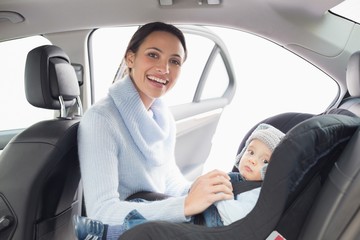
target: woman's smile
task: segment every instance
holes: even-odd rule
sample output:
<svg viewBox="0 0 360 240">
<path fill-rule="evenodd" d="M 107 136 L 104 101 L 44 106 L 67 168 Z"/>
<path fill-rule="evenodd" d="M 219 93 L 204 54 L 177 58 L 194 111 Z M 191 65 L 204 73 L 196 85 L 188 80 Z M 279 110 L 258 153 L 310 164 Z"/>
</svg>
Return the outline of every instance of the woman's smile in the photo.
<svg viewBox="0 0 360 240">
<path fill-rule="evenodd" d="M 158 77 L 151 75 L 147 75 L 147 79 L 153 82 L 161 84 L 165 86 L 166 85 L 169 83 L 169 80 Z"/>
</svg>

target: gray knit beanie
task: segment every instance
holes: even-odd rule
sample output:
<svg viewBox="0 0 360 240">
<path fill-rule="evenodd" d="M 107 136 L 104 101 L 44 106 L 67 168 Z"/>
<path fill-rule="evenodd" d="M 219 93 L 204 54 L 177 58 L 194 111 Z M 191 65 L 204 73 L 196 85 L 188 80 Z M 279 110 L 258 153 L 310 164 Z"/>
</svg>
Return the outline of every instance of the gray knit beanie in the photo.
<svg viewBox="0 0 360 240">
<path fill-rule="evenodd" d="M 241 158 L 249 144 L 253 139 L 257 139 L 259 140 L 268 146 L 271 151 L 274 151 L 275 147 L 280 143 L 285 134 L 278 129 L 268 124 L 262 123 L 258 125 L 258 126 L 252 133 L 246 141 L 245 145 L 241 152 L 237 155 L 236 160 L 235 166 L 238 168 L 239 167 L 239 163 Z M 266 171 L 267 165 L 266 163 L 265 165 L 261 172 L 262 178 L 263 180 Z"/>
</svg>

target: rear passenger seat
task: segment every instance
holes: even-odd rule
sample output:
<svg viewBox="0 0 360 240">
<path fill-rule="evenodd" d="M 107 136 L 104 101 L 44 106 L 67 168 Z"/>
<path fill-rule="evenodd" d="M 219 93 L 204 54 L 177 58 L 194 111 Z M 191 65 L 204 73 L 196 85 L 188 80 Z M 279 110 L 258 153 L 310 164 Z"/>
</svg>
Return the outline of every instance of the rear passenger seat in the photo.
<svg viewBox="0 0 360 240">
<path fill-rule="evenodd" d="M 360 233 L 360 203 L 359 199 L 360 193 L 360 133 L 358 129 L 335 164 L 314 205 L 312 210 L 309 214 L 299 239 L 359 239 Z M 350 111 L 360 117 L 360 51 L 359 51 L 350 56 L 346 74 L 347 85 L 350 97 L 344 99 L 337 109 L 333 109 L 331 112 L 340 112 L 344 109 Z"/>
</svg>

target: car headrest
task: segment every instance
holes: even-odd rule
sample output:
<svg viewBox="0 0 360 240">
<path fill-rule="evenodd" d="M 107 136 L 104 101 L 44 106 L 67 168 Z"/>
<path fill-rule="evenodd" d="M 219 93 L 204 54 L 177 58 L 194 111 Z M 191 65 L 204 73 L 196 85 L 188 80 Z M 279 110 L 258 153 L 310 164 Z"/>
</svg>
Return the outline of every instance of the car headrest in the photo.
<svg viewBox="0 0 360 240">
<path fill-rule="evenodd" d="M 352 97 L 360 97 L 360 51 L 357 51 L 350 56 L 347 67 L 346 75 L 347 87 L 349 92 Z"/>
<path fill-rule="evenodd" d="M 63 104 L 65 108 L 73 106 L 80 94 L 80 91 L 75 71 L 70 62 L 70 60 L 66 53 L 59 47 L 52 45 L 45 45 L 36 48 L 30 51 L 27 56 L 25 68 L 25 91 L 28 102 L 34 106 L 47 109 L 55 109 L 60 110 Z"/>
</svg>

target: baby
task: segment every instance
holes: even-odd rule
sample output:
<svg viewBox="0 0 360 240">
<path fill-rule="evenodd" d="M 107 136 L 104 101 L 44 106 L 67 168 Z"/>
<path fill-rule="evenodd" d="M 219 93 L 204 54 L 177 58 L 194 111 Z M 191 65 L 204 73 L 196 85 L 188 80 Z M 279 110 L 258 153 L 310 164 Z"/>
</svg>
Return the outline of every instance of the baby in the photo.
<svg viewBox="0 0 360 240">
<path fill-rule="evenodd" d="M 247 181 L 261 181 L 264 179 L 266 170 L 271 158 L 272 153 L 284 136 L 285 134 L 273 126 L 262 123 L 252 133 L 247 140 L 243 149 L 237 156 L 235 165 L 239 171 L 229 173 L 232 182 Z M 246 216 L 254 207 L 258 199 L 260 192 L 260 187 L 247 191 L 246 191 L 235 196 L 234 200 L 225 200 L 217 202 L 202 213 L 206 226 L 211 227 L 228 225 Z"/>
</svg>

